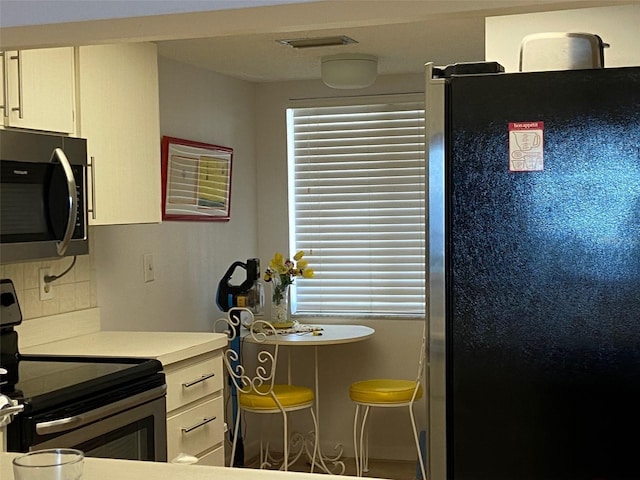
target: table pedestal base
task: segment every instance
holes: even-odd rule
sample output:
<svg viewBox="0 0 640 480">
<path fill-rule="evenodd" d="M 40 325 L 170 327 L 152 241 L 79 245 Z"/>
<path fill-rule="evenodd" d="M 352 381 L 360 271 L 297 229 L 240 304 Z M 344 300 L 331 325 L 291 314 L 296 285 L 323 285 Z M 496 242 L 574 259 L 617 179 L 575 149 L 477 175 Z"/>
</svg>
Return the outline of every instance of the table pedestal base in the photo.
<svg viewBox="0 0 640 480">
<path fill-rule="evenodd" d="M 346 468 L 344 461 L 340 460 L 343 454 L 343 448 L 341 444 L 336 444 L 334 448 L 335 454 L 333 457 L 322 452 L 320 447 L 318 444 L 318 450 L 319 450 L 316 461 L 318 469 L 328 474 L 339 475 L 344 475 Z M 327 463 L 331 464 L 332 468 L 326 465 Z M 306 455 L 309 455 L 308 450 Z M 311 445 L 313 445 L 312 441 Z"/>
<path fill-rule="evenodd" d="M 310 462 L 314 463 L 313 456 L 308 453 L 313 451 L 313 443 L 310 444 L 311 448 L 309 450 L 308 439 L 313 433 L 304 434 L 295 432 L 291 436 L 289 442 L 289 457 L 288 464 L 289 468 L 299 460 L 303 454 L 306 454 Z M 269 442 L 263 443 L 261 440 L 260 451 L 260 469 L 271 468 L 280 464 L 280 470 L 284 470 L 284 459 L 283 455 L 276 456 L 271 452 Z"/>
<path fill-rule="evenodd" d="M 295 432 L 291 434 L 289 444 L 289 458 L 288 465 L 290 470 L 292 465 L 299 461 L 304 454 L 308 463 L 314 467 L 309 472 L 320 471 L 328 474 L 339 475 L 344 474 L 346 467 L 341 458 L 343 454 L 343 449 L 342 445 L 338 444 L 334 447 L 334 454 L 333 456 L 322 453 L 321 451 L 317 452 L 314 459 L 313 451 L 315 444 L 315 432 L 309 432 L 305 433 Z M 260 463 L 259 468 L 263 469 L 268 468 L 272 468 L 279 465 L 279 470 L 284 470 L 284 458 L 280 452 L 274 454 L 270 448 L 269 442 L 261 443 L 260 448 Z"/>
</svg>

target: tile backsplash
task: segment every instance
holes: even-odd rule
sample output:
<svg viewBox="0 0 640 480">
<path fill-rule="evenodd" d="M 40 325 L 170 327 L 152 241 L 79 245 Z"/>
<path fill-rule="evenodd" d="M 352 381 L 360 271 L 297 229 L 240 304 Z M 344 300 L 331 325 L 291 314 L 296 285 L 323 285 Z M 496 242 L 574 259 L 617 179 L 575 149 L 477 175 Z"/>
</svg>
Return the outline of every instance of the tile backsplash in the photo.
<svg viewBox="0 0 640 480">
<path fill-rule="evenodd" d="M 50 266 L 52 275 L 57 275 L 65 271 L 71 264 L 73 257 L 67 257 L 60 259 L 38 261 L 0 265 L 0 278 L 10 278 L 14 283 L 24 320 L 91 308 L 97 306 L 96 274 L 92 255 L 79 255 L 73 268 L 64 276 L 50 284 L 53 290 L 53 299 L 41 301 L 39 287 L 39 270 Z"/>
</svg>

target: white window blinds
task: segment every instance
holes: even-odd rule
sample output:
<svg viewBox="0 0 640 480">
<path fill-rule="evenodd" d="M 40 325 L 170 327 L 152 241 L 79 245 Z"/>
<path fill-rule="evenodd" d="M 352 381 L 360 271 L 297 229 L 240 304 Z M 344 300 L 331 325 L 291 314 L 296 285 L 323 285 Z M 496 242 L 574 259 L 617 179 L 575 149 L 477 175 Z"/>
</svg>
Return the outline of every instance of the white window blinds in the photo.
<svg viewBox="0 0 640 480">
<path fill-rule="evenodd" d="M 302 108 L 288 109 L 291 231 L 291 242 L 294 251 L 304 250 L 317 275 L 312 279 L 297 280 L 292 299 L 295 314 L 372 315 L 425 315 L 425 159 L 424 102 L 401 102 Z"/>
</svg>

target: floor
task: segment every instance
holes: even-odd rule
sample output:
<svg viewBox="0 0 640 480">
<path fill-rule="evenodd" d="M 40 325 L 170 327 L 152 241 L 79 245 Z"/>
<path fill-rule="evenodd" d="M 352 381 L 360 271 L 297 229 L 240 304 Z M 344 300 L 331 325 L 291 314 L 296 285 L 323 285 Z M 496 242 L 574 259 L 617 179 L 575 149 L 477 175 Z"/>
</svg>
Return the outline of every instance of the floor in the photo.
<svg viewBox="0 0 640 480">
<path fill-rule="evenodd" d="M 377 478 L 395 480 L 416 480 L 416 466 L 415 462 L 384 460 L 378 460 L 370 459 L 369 464 L 369 472 L 365 473 L 365 478 Z M 290 471 L 305 472 L 309 472 L 310 466 L 306 460 L 302 460 L 290 467 Z M 355 463 L 353 458 L 343 458 L 346 468 L 345 475 L 353 476 L 355 473 Z"/>
</svg>

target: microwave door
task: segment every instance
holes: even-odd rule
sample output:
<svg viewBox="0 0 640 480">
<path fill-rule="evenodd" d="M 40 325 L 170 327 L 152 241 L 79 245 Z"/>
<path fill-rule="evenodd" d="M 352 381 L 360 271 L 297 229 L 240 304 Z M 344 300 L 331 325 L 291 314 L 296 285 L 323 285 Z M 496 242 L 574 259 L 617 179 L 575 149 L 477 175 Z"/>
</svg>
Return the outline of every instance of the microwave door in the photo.
<svg viewBox="0 0 640 480">
<path fill-rule="evenodd" d="M 2 161 L 0 197 L 0 231 L 2 238 L 2 243 L 18 243 L 50 240 L 50 229 L 45 211 L 44 187 L 46 178 L 49 174 L 49 166 L 45 164 L 26 164 L 22 162 L 10 161 Z"/>
<path fill-rule="evenodd" d="M 74 172 L 63 150 L 57 147 L 52 154 L 51 161 L 53 165 L 51 179 L 49 187 L 47 204 L 49 208 L 48 216 L 50 223 L 50 228 L 57 242 L 56 247 L 58 256 L 64 256 L 74 233 L 78 211 L 78 197 Z"/>
<path fill-rule="evenodd" d="M 79 202 L 74 175 L 82 179 L 82 166 L 71 166 L 71 182 L 62 163 L 58 163 L 57 156 L 52 156 L 54 163 L 39 163 L 8 161 L 2 162 L 0 197 L 0 231 L 2 238 L 2 244 L 27 245 L 45 244 L 49 242 L 55 242 L 55 250 L 47 249 L 47 257 L 64 255 L 70 240 L 73 236 L 78 216 Z M 14 260 L 11 255 L 3 251 L 3 260 Z M 19 259 L 28 259 L 29 255 L 20 255 Z"/>
</svg>

